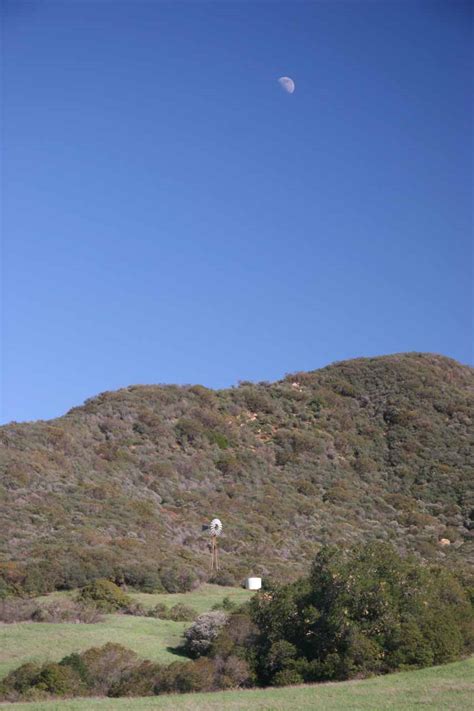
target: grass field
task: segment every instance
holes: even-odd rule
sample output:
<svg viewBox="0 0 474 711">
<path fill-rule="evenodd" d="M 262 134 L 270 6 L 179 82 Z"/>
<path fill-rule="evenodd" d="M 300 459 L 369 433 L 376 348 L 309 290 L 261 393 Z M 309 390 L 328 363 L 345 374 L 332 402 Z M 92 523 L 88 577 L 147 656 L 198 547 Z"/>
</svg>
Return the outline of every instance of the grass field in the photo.
<svg viewBox="0 0 474 711">
<path fill-rule="evenodd" d="M 4 676 L 11 670 L 28 661 L 58 661 L 67 654 L 111 642 L 118 643 L 131 649 L 144 658 L 159 662 L 168 663 L 181 658 L 168 649 L 176 646 L 179 642 L 183 631 L 190 623 L 124 615 L 107 615 L 103 622 L 92 624 L 59 623 L 61 624 L 27 622 L 12 624 L 0 624 L 0 678 Z M 182 602 L 195 608 L 198 613 L 208 610 L 226 596 L 236 602 L 244 602 L 252 594 L 243 589 L 222 587 L 214 585 L 203 585 L 198 590 L 180 594 L 158 594 L 130 593 L 131 597 L 138 601 L 146 608 L 151 608 L 161 601 L 170 607 L 178 602 Z M 37 599 L 41 602 L 74 595 L 74 593 L 58 592 Z"/>
<path fill-rule="evenodd" d="M 35 623 L 27 622 L 4 625 L 0 625 L 0 676 L 4 676 L 9 671 L 28 661 L 58 661 L 66 655 L 74 651 L 81 651 L 110 642 L 118 643 L 134 651 L 142 657 L 158 662 L 169 663 L 180 658 L 166 648 L 175 647 L 179 642 L 182 631 L 189 623 L 171 621 L 125 615 L 107 615 L 104 621 L 96 624 L 50 623 Z"/>
<path fill-rule="evenodd" d="M 285 711 L 289 709 L 296 711 L 414 711 L 425 708 L 431 711 L 467 711 L 474 708 L 474 658 L 444 666 L 395 674 L 358 681 L 257 690 L 223 692 L 138 698 L 64 700 L 52 702 L 41 702 L 9 704 L 0 704 L 0 708 L 10 708 L 14 711 L 214 711 Z"/>
<path fill-rule="evenodd" d="M 192 607 L 199 613 L 210 610 L 214 604 L 222 602 L 223 597 L 227 597 L 233 602 L 237 604 L 242 604 L 252 596 L 252 592 L 242 588 L 218 586 L 208 584 L 204 584 L 199 589 L 187 593 L 165 594 L 129 593 L 132 598 L 148 609 L 159 603 L 163 603 L 170 607 L 180 602 L 184 603 Z"/>
</svg>

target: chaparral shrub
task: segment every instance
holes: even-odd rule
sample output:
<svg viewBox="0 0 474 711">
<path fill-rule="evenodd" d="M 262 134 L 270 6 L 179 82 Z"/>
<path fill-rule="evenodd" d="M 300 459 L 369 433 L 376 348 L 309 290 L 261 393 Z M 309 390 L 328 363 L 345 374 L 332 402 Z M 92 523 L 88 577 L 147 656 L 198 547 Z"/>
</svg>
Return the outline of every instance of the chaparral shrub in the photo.
<svg viewBox="0 0 474 711">
<path fill-rule="evenodd" d="M 113 697 L 130 696 L 147 696 L 154 695 L 163 667 L 160 665 L 147 660 L 140 663 L 122 674 L 119 680 L 113 683 L 109 688 L 108 695 Z"/>
<path fill-rule="evenodd" d="M 177 564 L 176 565 L 170 564 L 162 569 L 160 572 L 160 576 L 161 582 L 165 590 L 169 593 L 187 592 L 196 588 L 199 584 L 199 580 L 195 572 L 189 567 Z"/>
<path fill-rule="evenodd" d="M 46 692 L 48 694 L 57 696 L 76 695 L 81 693 L 84 689 L 81 679 L 73 668 L 54 663 L 48 663 L 43 666 L 35 680 L 34 686 L 37 690 Z"/>
<path fill-rule="evenodd" d="M 121 680 L 123 676 L 136 666 L 138 662 L 138 657 L 134 652 L 118 644 L 108 643 L 104 646 L 87 650 L 80 655 L 85 668 L 85 673 L 89 681 L 89 688 L 93 693 L 100 694 L 107 694 L 110 688 Z"/>
<path fill-rule="evenodd" d="M 167 614 L 167 618 L 174 621 L 190 621 L 194 620 L 197 616 L 197 612 L 191 607 L 182 603 L 178 603 L 171 607 Z"/>
<path fill-rule="evenodd" d="M 204 655 L 210 650 L 213 640 L 216 638 L 220 628 L 224 626 L 228 615 L 221 611 L 213 611 L 199 615 L 193 624 L 185 631 L 184 636 L 185 639 L 184 646 L 185 651 L 192 657 L 198 657 Z"/>
<path fill-rule="evenodd" d="M 56 663 L 48 663 L 41 666 L 28 662 L 11 672 L 0 683 L 0 699 L 10 701 L 17 701 L 23 698 L 33 700 L 43 698 L 49 695 L 60 696 L 70 696 L 85 693 L 87 689 L 80 676 L 74 668 Z"/>
<path fill-rule="evenodd" d="M 78 599 L 83 602 L 93 604 L 99 609 L 104 612 L 112 612 L 125 609 L 132 604 L 132 600 L 123 590 L 110 580 L 103 579 L 99 579 L 82 588 L 78 594 Z"/>
</svg>

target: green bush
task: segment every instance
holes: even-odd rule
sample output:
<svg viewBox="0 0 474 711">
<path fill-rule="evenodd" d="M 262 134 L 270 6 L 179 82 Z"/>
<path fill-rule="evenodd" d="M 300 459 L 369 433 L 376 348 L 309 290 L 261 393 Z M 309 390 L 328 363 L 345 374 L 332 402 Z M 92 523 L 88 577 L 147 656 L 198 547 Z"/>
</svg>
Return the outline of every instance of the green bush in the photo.
<svg viewBox="0 0 474 711">
<path fill-rule="evenodd" d="M 120 610 L 124 610 L 132 604 L 132 599 L 126 594 L 114 583 L 109 580 L 103 579 L 99 579 L 82 588 L 78 594 L 78 600 L 86 603 L 93 604 L 99 609 L 104 612 L 114 612 Z"/>
<path fill-rule="evenodd" d="M 82 656 L 78 653 L 73 653 L 63 658 L 59 663 L 61 666 L 65 666 L 69 667 L 74 670 L 80 679 L 87 685 L 90 681 L 90 675 L 89 670 Z"/>
<path fill-rule="evenodd" d="M 220 570 L 213 575 L 209 580 L 210 583 L 226 587 L 230 586 L 234 586 L 236 583 L 236 578 L 234 574 L 228 570 Z"/>
<path fill-rule="evenodd" d="M 147 611 L 146 616 L 163 619 L 168 619 L 168 610 L 167 606 L 163 603 L 158 603 L 157 605 Z"/>
<path fill-rule="evenodd" d="M 402 669 L 412 667 L 423 667 L 433 665 L 434 661 L 434 651 L 429 639 L 425 635 L 414 617 L 407 616 L 398 628 L 394 629 L 392 634 L 388 641 L 387 659 L 386 662 L 389 667 L 395 669 Z"/>
<path fill-rule="evenodd" d="M 211 690 L 213 685 L 214 668 L 212 662 L 208 659 L 200 661 L 199 665 L 193 662 L 175 662 L 167 667 L 163 668 L 156 683 L 154 690 L 156 694 L 165 693 L 185 693 Z"/>
<path fill-rule="evenodd" d="M 77 695 L 81 693 L 84 689 L 81 679 L 75 670 L 71 667 L 62 665 L 55 663 L 50 663 L 43 666 L 35 681 L 34 686 L 39 690 L 55 696 Z"/>
<path fill-rule="evenodd" d="M 251 619 L 248 611 L 237 610 L 229 615 L 225 625 L 219 630 L 218 635 L 214 638 L 209 652 L 213 657 L 226 658 L 230 656 L 236 656 L 240 658 L 249 658 L 250 650 L 256 650 L 259 637 L 259 630 L 257 626 Z"/>
<path fill-rule="evenodd" d="M 204 434 L 204 430 L 203 426 L 199 420 L 190 418 L 181 418 L 175 426 L 176 438 L 181 445 L 193 444 L 197 440 Z"/>
<path fill-rule="evenodd" d="M 86 687 L 76 669 L 70 666 L 54 663 L 47 663 L 41 666 L 32 663 L 28 663 L 9 673 L 0 684 L 0 698 L 4 700 L 16 701 L 22 698 L 42 698 L 47 695 L 62 696 L 76 695 L 86 692 Z"/>
<path fill-rule="evenodd" d="M 22 665 L 8 674 L 0 683 L 0 698 L 13 701 L 16 700 L 26 693 L 32 687 L 33 687 L 40 672 L 41 667 L 37 664 L 29 662 Z"/>
<path fill-rule="evenodd" d="M 128 568 L 120 577 L 122 579 L 116 579 L 115 583 L 125 583 L 142 592 L 151 593 L 158 593 L 165 592 L 161 580 L 159 573 L 155 568 L 148 568 L 144 565 L 140 565 L 140 566 Z"/>
<path fill-rule="evenodd" d="M 11 591 L 8 586 L 6 582 L 3 578 L 0 578 L 0 600 L 3 600 L 7 598 L 11 593 Z"/>
<path fill-rule="evenodd" d="M 86 670 L 85 672 L 88 682 L 89 689 L 96 694 L 108 694 L 109 689 L 120 681 L 124 675 L 131 671 L 139 662 L 136 654 L 132 651 L 118 644 L 108 643 L 100 647 L 88 649 L 80 655 Z"/>
<path fill-rule="evenodd" d="M 199 580 L 196 574 L 191 568 L 177 564 L 170 564 L 162 569 L 160 572 L 160 576 L 162 584 L 167 593 L 172 593 L 187 592 L 196 588 L 199 584 Z"/>
<path fill-rule="evenodd" d="M 299 684 L 303 683 L 303 678 L 296 669 L 284 669 L 277 672 L 273 679 L 273 684 L 276 686 L 285 686 Z"/>
<path fill-rule="evenodd" d="M 273 642 L 270 648 L 267 657 L 270 674 L 275 674 L 284 670 L 292 667 L 297 654 L 297 649 L 295 645 L 283 639 Z"/>
<path fill-rule="evenodd" d="M 168 619 L 175 621 L 192 621 L 196 618 L 198 613 L 191 607 L 182 603 L 176 603 L 168 612 Z"/>
<path fill-rule="evenodd" d="M 224 450 L 229 447 L 229 442 L 227 437 L 223 434 L 217 431 L 213 430 L 207 430 L 205 434 L 211 444 L 216 444 L 220 449 Z"/>
<path fill-rule="evenodd" d="M 148 617 L 152 617 L 162 619 L 169 619 L 175 621 L 192 621 L 196 618 L 198 613 L 191 607 L 182 603 L 178 603 L 169 609 L 164 603 L 159 603 L 153 608 L 149 610 L 145 613 Z"/>
<path fill-rule="evenodd" d="M 141 603 L 132 600 L 132 602 L 125 607 L 120 610 L 125 614 L 137 616 L 147 616 L 147 611 Z"/>
<path fill-rule="evenodd" d="M 154 695 L 160 676 L 163 672 L 163 666 L 149 661 L 144 661 L 129 670 L 124 672 L 120 679 L 111 685 L 108 691 L 108 696 L 113 697 L 134 696 L 138 697 Z"/>
<path fill-rule="evenodd" d="M 229 612 L 233 610 L 237 607 L 236 603 L 231 600 L 228 596 L 225 596 L 220 603 L 215 603 L 212 608 L 212 610 L 223 610 L 227 612 Z"/>
<path fill-rule="evenodd" d="M 217 689 L 243 688 L 251 686 L 255 684 L 255 678 L 247 661 L 241 657 L 230 655 L 224 658 L 218 656 L 214 661 L 214 688 Z M 204 660 L 199 660 L 195 663 L 197 664 Z"/>
</svg>

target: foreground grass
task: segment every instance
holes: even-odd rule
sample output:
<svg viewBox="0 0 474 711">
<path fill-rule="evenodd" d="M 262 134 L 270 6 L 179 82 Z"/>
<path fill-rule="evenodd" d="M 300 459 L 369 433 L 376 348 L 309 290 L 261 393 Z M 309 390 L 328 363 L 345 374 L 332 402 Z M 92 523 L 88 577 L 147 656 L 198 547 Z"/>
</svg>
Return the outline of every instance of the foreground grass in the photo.
<svg viewBox="0 0 474 711">
<path fill-rule="evenodd" d="M 366 680 L 268 689 L 138 698 L 63 700 L 59 701 L 10 704 L 0 704 L 0 708 L 10 708 L 14 711 L 119 711 L 147 711 L 153 709 L 159 711 L 250 711 L 286 711 L 291 708 L 297 711 L 386 711 L 413 711 L 419 708 L 425 708 L 431 711 L 466 711 L 474 708 L 474 658 L 438 667 L 377 677 Z"/>
<path fill-rule="evenodd" d="M 140 657 L 163 663 L 170 663 L 180 658 L 171 650 L 178 645 L 183 631 L 190 624 L 187 623 L 124 615 L 107 615 L 103 622 L 91 624 L 59 623 L 61 624 L 27 622 L 12 624 L 0 624 L 0 678 L 23 663 L 32 661 L 37 662 L 58 661 L 67 654 L 83 651 L 91 647 L 100 646 L 108 642 L 118 643 L 136 652 Z M 244 589 L 205 584 L 193 592 L 176 594 L 150 594 L 129 592 L 130 596 L 148 609 L 159 603 L 163 603 L 170 607 L 180 602 L 190 605 L 199 613 L 210 610 L 214 604 L 221 602 L 224 597 L 228 597 L 236 603 L 242 603 L 253 594 Z M 75 592 L 56 592 L 36 599 L 41 603 L 74 596 Z"/>
</svg>

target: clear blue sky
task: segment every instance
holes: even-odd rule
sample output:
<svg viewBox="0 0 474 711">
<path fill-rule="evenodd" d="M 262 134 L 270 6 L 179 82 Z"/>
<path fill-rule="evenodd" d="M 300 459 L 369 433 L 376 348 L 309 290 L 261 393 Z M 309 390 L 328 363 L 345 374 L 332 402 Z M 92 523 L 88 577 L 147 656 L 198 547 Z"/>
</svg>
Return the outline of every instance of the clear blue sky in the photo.
<svg viewBox="0 0 474 711">
<path fill-rule="evenodd" d="M 431 351 L 472 363 L 472 4 L 459 2 L 183 2 L 87 0 L 2 1 L 4 89 L 2 421 L 54 417 L 98 392 L 137 383 L 202 383 L 211 387 L 227 387 L 240 379 L 273 380 L 295 370 L 313 369 L 340 359 L 405 351 Z M 297 83 L 294 95 L 285 93 L 276 80 L 287 74 Z"/>
</svg>

